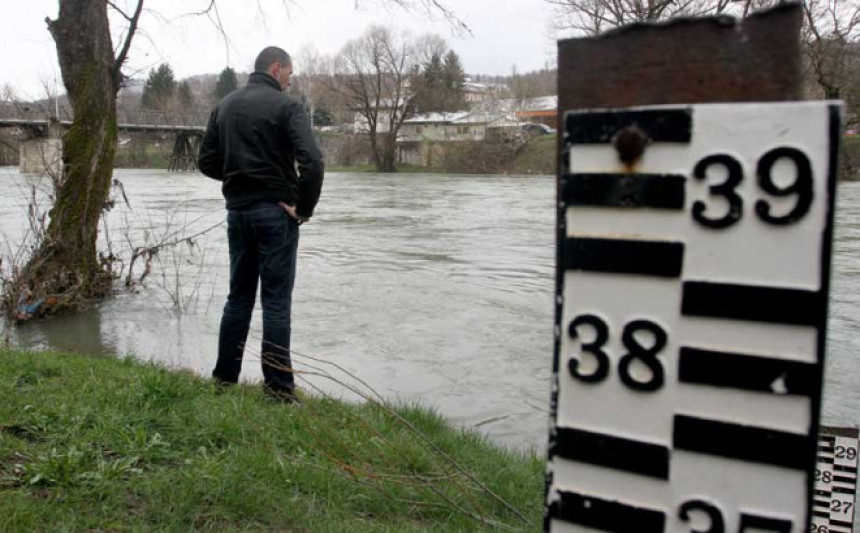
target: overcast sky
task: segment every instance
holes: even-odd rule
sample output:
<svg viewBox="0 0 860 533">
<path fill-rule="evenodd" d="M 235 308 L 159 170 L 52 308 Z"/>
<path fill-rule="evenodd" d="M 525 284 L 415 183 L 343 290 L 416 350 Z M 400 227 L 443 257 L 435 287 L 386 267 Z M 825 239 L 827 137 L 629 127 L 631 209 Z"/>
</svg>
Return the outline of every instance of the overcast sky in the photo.
<svg viewBox="0 0 860 533">
<path fill-rule="evenodd" d="M 141 33 L 136 39 L 126 71 L 137 72 L 137 77 L 145 77 L 149 69 L 167 61 L 179 78 L 202 73 L 217 73 L 228 64 L 240 71 L 249 70 L 257 51 L 268 45 L 279 45 L 295 53 L 307 43 L 313 44 L 322 53 L 335 54 L 347 40 L 357 37 L 372 23 L 384 24 L 413 34 L 436 33 L 443 37 L 461 57 L 467 73 L 508 74 L 514 64 L 520 72 L 538 69 L 555 61 L 555 46 L 550 28 L 551 10 L 544 0 L 449 0 L 445 1 L 472 30 L 472 35 L 458 35 L 448 23 L 421 10 L 408 12 L 386 6 L 383 0 L 218 0 L 221 20 L 229 38 L 227 44 L 207 17 L 182 15 L 205 9 L 210 0 L 146 0 Z M 56 18 L 58 11 L 58 0 L 4 0 L 4 12 L 0 22 L 0 85 L 11 84 L 22 97 L 37 98 L 43 96 L 42 84 L 60 80 L 55 48 L 44 21 L 46 17 Z M 133 0 L 116 0 L 117 5 L 131 4 Z M 114 27 L 121 27 L 119 18 Z"/>
</svg>

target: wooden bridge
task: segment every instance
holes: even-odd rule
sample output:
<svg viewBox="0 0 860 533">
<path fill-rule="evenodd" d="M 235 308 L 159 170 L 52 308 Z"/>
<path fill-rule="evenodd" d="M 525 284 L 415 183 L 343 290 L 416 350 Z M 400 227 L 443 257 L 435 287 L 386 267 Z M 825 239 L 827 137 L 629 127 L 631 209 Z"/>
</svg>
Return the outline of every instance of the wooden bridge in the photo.
<svg viewBox="0 0 860 533">
<path fill-rule="evenodd" d="M 117 111 L 118 131 L 128 133 L 155 133 L 175 135 L 174 147 L 168 165 L 169 171 L 198 171 L 197 158 L 200 142 L 205 132 L 205 125 L 209 114 L 197 113 L 169 113 L 143 109 L 133 109 Z M 15 128 L 22 131 L 27 139 L 41 139 L 56 138 L 60 136 L 60 131 L 69 128 L 73 122 L 69 108 L 60 108 L 60 117 L 53 116 L 49 117 L 44 107 L 7 104 L 0 104 L 0 128 Z"/>
</svg>

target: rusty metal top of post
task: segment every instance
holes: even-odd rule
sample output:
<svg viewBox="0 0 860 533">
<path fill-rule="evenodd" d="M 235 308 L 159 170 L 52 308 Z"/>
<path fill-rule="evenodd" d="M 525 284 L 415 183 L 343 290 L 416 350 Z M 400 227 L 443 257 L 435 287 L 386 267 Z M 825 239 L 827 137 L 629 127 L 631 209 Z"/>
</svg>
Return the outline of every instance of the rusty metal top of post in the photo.
<svg viewBox="0 0 860 533">
<path fill-rule="evenodd" d="M 629 26 L 595 37 L 559 40 L 559 110 L 712 102 L 770 101 L 800 100 L 802 95 L 799 31 L 803 14 L 799 4 L 791 3 L 741 19 L 724 16 L 691 19 L 683 18 L 661 23 L 642 23 Z"/>
</svg>

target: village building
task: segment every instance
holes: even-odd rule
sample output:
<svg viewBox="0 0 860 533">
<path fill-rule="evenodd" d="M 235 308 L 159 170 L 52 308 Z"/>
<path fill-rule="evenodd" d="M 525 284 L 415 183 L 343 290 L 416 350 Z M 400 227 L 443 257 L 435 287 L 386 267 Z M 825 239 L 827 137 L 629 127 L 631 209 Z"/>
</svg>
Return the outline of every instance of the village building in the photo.
<svg viewBox="0 0 860 533">
<path fill-rule="evenodd" d="M 432 166 L 432 160 L 439 150 L 439 143 L 459 141 L 480 141 L 484 140 L 487 125 L 496 118 L 486 113 L 463 111 L 453 113 L 431 113 L 415 116 L 404 122 L 397 139 L 399 161 L 405 163 L 426 166 Z"/>
<path fill-rule="evenodd" d="M 532 98 L 524 101 L 519 105 L 515 115 L 519 122 L 540 123 L 555 129 L 557 123 L 558 101 L 557 94 L 551 96 L 547 96 Z"/>
<path fill-rule="evenodd" d="M 484 83 L 474 82 L 467 78 L 463 85 L 464 93 L 464 98 L 467 104 L 473 104 L 483 102 L 489 99 L 496 98 L 501 94 L 505 92 L 508 88 L 505 84 L 493 83 Z"/>
<path fill-rule="evenodd" d="M 398 162 L 429 167 L 440 157 L 446 143 L 485 141 L 496 142 L 523 142 L 533 135 L 555 132 L 558 96 L 543 96 L 524 100 L 496 98 L 494 92 L 501 86 L 467 82 L 467 99 L 470 109 L 456 112 L 437 112 L 414 115 L 404 121 L 397 134 Z M 391 115 L 395 110 L 391 102 L 382 104 L 377 116 L 377 133 L 388 133 Z M 352 128 L 355 133 L 367 133 L 370 128 L 366 117 L 356 112 Z"/>
</svg>

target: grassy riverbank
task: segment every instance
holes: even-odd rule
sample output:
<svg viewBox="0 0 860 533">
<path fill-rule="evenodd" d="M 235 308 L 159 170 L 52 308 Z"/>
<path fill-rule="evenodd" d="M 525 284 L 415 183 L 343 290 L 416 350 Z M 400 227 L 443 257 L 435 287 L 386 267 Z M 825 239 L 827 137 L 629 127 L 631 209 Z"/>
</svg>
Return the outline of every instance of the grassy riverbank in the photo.
<svg viewBox="0 0 860 533">
<path fill-rule="evenodd" d="M 426 174 L 555 174 L 556 135 L 547 135 L 532 139 L 529 143 L 516 148 L 509 145 L 477 142 L 462 142 L 440 143 L 439 146 L 445 146 L 444 151 L 436 154 L 433 166 L 424 166 L 402 163 L 397 163 L 397 172 L 407 174 L 417 173 Z M 145 139 L 132 139 L 131 141 L 119 146 L 114 164 L 116 168 L 166 169 L 169 163 L 173 144 L 162 140 L 157 142 Z M 326 172 L 363 173 L 376 173 L 376 167 L 371 164 L 365 164 L 348 166 L 327 164 Z"/>
<path fill-rule="evenodd" d="M 329 399 L 308 399 L 302 407 L 278 405 L 264 397 L 257 386 L 239 386 L 220 392 L 211 383 L 195 376 L 133 361 L 60 354 L 0 351 L 0 531 L 268 531 L 317 532 L 502 531 L 490 521 L 525 531 L 538 531 L 542 512 L 543 458 L 502 451 L 477 435 L 457 430 L 425 409 L 403 407 L 391 412 L 376 404 L 352 405 Z"/>
<path fill-rule="evenodd" d="M 516 149 L 510 145 L 478 142 L 460 142 L 438 143 L 445 146 L 444 152 L 436 155 L 434 165 L 429 167 L 401 163 L 397 165 L 397 173 L 487 174 L 546 175 L 555 173 L 556 163 L 556 148 L 557 140 L 555 134 L 535 138 Z M 356 173 L 377 172 L 373 165 L 365 164 L 353 166 L 336 166 L 330 165 L 325 168 L 329 172 L 343 172 Z"/>
</svg>

